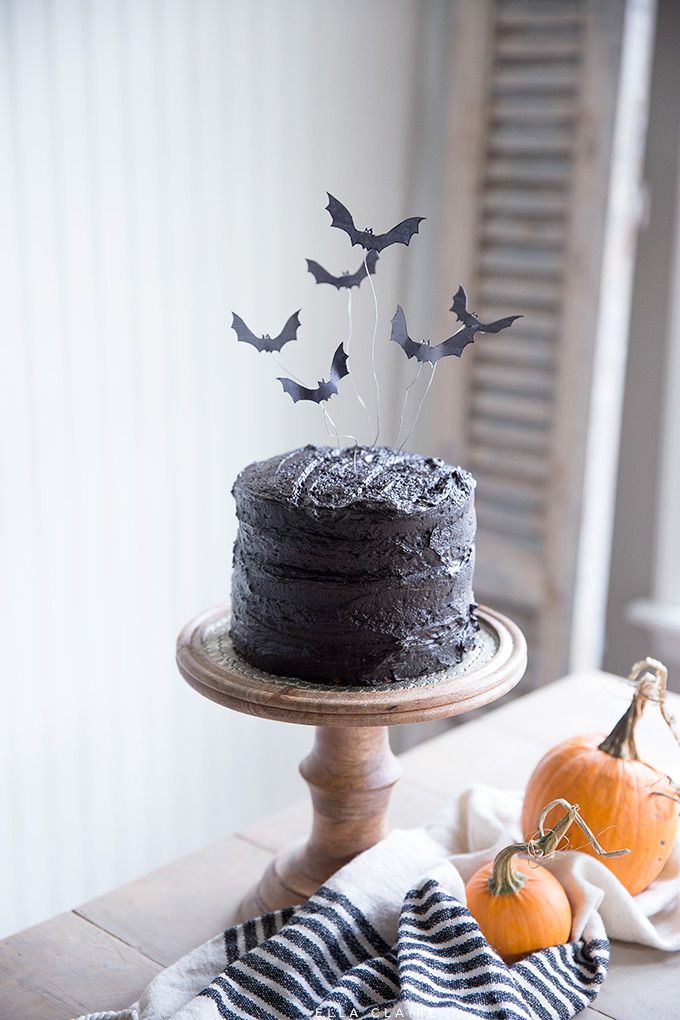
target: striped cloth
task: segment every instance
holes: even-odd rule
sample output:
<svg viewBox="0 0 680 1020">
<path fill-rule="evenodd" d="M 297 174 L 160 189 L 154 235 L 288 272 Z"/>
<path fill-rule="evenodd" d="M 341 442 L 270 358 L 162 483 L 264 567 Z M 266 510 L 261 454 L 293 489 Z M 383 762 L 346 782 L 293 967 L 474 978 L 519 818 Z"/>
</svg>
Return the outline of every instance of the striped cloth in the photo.
<svg viewBox="0 0 680 1020">
<path fill-rule="evenodd" d="M 421 1020 L 480 1017 L 489 1020 L 544 1020 L 573 1017 L 594 999 L 607 973 L 609 946 L 606 935 L 667 950 L 680 949 L 680 844 L 676 848 L 661 878 L 642 894 L 632 898 L 602 862 L 580 853 L 567 853 L 547 865 L 563 884 L 573 908 L 572 942 L 534 954 L 508 968 L 486 942 L 465 905 L 465 881 L 503 845 L 518 838 L 521 795 L 478 786 L 459 794 L 428 828 L 396 832 L 348 864 L 303 905 L 249 920 L 220 934 L 157 975 L 134 1006 L 124 1011 L 90 1014 L 81 1020 L 299 1020 L 316 1017 L 338 1020 L 397 1017 Z"/>
<path fill-rule="evenodd" d="M 267 1020 L 296 1020 L 303 1017 L 352 1018 L 397 1017 L 479 1017 L 488 1020 L 555 1020 L 574 1016 L 593 1000 L 606 974 L 610 948 L 606 938 L 575 942 L 537 953 L 509 968 L 489 946 L 468 910 L 433 878 L 407 892 L 400 914 L 396 946 L 390 947 L 366 917 L 344 896 L 325 885 L 304 906 L 255 919 L 225 932 L 226 968 L 197 997 L 208 1001 L 209 1008 L 196 1007 L 180 1016 Z"/>
</svg>

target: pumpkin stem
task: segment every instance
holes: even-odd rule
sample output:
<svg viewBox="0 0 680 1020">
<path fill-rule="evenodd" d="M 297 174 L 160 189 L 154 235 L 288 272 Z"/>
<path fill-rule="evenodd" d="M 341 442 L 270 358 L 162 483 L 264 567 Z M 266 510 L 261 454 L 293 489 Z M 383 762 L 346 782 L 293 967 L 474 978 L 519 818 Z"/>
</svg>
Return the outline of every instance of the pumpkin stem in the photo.
<svg viewBox="0 0 680 1020">
<path fill-rule="evenodd" d="M 580 814 L 579 807 L 561 798 L 552 801 L 542 810 L 538 820 L 538 836 L 523 843 L 513 843 L 501 850 L 494 860 L 493 869 L 487 885 L 492 895 L 505 895 L 519 892 L 527 880 L 527 876 L 518 871 L 514 863 L 515 857 L 522 852 L 535 860 L 545 860 L 555 856 L 562 840 L 573 823 L 578 824 L 598 855 L 606 857 L 617 857 L 630 853 L 628 849 L 605 851 Z M 547 832 L 543 826 L 548 813 L 556 806 L 565 807 L 565 813 Z"/>
<path fill-rule="evenodd" d="M 630 760 L 639 760 L 635 738 L 635 729 L 644 709 L 646 698 L 642 693 L 642 687 L 638 686 L 629 707 L 606 738 L 598 745 L 598 749 L 616 758 Z"/>
<path fill-rule="evenodd" d="M 506 847 L 499 852 L 494 860 L 492 873 L 489 878 L 488 885 L 490 892 L 494 895 L 505 895 L 518 893 L 527 880 L 527 876 L 523 875 L 515 866 L 514 859 L 518 853 L 527 852 L 527 843 L 515 843 Z"/>
<path fill-rule="evenodd" d="M 649 657 L 635 663 L 627 678 L 636 682 L 636 689 L 629 707 L 608 736 L 598 745 L 599 749 L 616 758 L 631 760 L 639 760 L 635 737 L 636 727 L 648 700 L 657 702 L 663 718 L 676 739 L 680 744 L 680 735 L 677 730 L 675 722 L 666 705 L 666 693 L 668 670 L 662 663 L 655 659 Z"/>
</svg>

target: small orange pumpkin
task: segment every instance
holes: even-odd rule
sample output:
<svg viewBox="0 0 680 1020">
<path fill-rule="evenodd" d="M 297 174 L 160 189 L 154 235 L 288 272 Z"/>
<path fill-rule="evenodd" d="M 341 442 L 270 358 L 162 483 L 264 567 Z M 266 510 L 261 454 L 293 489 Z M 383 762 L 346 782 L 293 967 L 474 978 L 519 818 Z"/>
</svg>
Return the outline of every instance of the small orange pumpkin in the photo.
<svg viewBox="0 0 680 1020">
<path fill-rule="evenodd" d="M 466 885 L 468 907 L 489 943 L 507 963 L 515 962 L 533 951 L 568 942 L 571 930 L 572 914 L 569 901 L 561 883 L 545 868 L 516 856 L 527 848 L 525 844 L 513 844 L 501 851 L 494 861 L 479 869 Z"/>
<path fill-rule="evenodd" d="M 513 963 L 532 952 L 567 942 L 571 934 L 572 914 L 570 903 L 562 886 L 552 873 L 535 861 L 553 856 L 561 840 L 573 822 L 577 822 L 595 846 L 595 853 L 605 853 L 580 815 L 578 806 L 561 799 L 548 803 L 538 818 L 538 838 L 522 843 L 511 844 L 499 852 L 493 862 L 480 868 L 466 884 L 467 906 L 477 921 L 484 936 L 506 963 Z M 548 832 L 543 829 L 546 815 L 560 805 L 566 808 L 566 812 Z M 525 854 L 534 859 L 534 863 L 522 858 L 519 854 Z M 614 853 L 626 854 L 625 850 Z"/>
<path fill-rule="evenodd" d="M 632 850 L 629 856 L 604 861 L 633 896 L 648 887 L 661 872 L 671 852 L 678 828 L 678 810 L 677 791 L 668 777 L 639 759 L 635 742 L 636 725 L 648 700 L 656 700 L 670 726 L 664 703 L 667 669 L 655 660 L 647 659 L 634 666 L 629 678 L 638 680 L 631 705 L 608 736 L 594 735 L 575 737 L 562 742 L 546 754 L 537 765 L 527 784 L 522 813 L 522 831 L 528 839 L 535 832 L 542 805 L 556 797 L 565 797 L 580 804 L 593 830 L 600 835 L 603 845 L 624 844 Z M 585 853 L 594 853 L 592 846 L 584 846 Z"/>
</svg>

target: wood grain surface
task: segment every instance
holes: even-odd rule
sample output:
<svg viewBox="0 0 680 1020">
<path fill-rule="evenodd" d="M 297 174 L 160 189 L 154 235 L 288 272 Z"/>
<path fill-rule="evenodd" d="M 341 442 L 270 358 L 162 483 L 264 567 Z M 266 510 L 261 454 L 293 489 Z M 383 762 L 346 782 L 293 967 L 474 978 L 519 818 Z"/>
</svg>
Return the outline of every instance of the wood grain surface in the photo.
<svg viewBox="0 0 680 1020">
<path fill-rule="evenodd" d="M 0 942 L 0 1017 L 4 1020 L 67 1020 L 85 1011 L 121 1008 L 134 1000 L 163 965 L 171 962 L 191 947 L 208 939 L 232 916 L 240 899 L 276 851 L 309 830 L 310 804 L 299 803 L 240 831 L 239 835 L 198 852 L 78 908 L 78 913 L 66 914 Z M 479 779 L 508 790 L 521 787 L 541 754 L 568 733 L 606 731 L 619 716 L 631 690 L 623 680 L 595 670 L 572 676 L 502 706 L 406 753 L 400 759 L 404 774 L 393 797 L 393 823 L 402 826 L 419 825 L 443 807 L 450 796 Z M 680 954 L 662 953 L 636 946 L 613 943 L 610 972 L 594 1006 L 580 1014 L 581 1020 L 641 1020 L 649 1015 L 656 1020 L 677 1020 L 680 982 Z M 656 759 L 660 753 L 678 771 L 678 755 L 657 712 L 647 712 L 640 725 L 640 752 Z M 671 696 L 671 710 L 680 717 L 680 696 Z M 504 769 L 497 768 L 500 754 L 504 759 Z"/>
<path fill-rule="evenodd" d="M 60 915 L 44 923 L 19 933 L 0 943 L 0 1017 L 4 1020 L 68 1020 L 85 1012 L 124 1008 L 137 998 L 146 986 L 162 968 L 120 940 L 71 912 Z"/>
</svg>

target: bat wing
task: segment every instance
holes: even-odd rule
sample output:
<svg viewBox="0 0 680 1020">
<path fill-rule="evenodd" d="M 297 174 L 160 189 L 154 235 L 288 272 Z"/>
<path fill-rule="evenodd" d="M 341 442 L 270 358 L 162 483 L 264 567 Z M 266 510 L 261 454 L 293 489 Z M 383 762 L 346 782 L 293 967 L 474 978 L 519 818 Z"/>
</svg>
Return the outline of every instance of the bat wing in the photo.
<svg viewBox="0 0 680 1020">
<path fill-rule="evenodd" d="M 453 298 L 452 306 L 450 310 L 454 312 L 459 321 L 466 326 L 476 325 L 478 321 L 475 316 L 467 311 L 467 294 L 461 284 Z"/>
<path fill-rule="evenodd" d="M 363 269 L 368 268 L 368 274 L 373 275 L 376 271 L 376 266 L 379 259 L 379 255 L 377 251 L 373 250 L 367 253 L 365 261 L 366 265 Z"/>
<path fill-rule="evenodd" d="M 313 276 L 317 284 L 329 284 L 334 286 L 339 289 L 346 285 L 344 281 L 347 277 L 336 277 L 331 274 L 317 262 L 313 260 L 307 259 L 308 270 Z"/>
<path fill-rule="evenodd" d="M 479 332 L 488 333 L 497 333 L 510 326 L 514 321 L 523 316 L 512 316 L 501 319 L 489 324 L 483 324 L 478 321 L 475 316 L 469 316 L 465 315 L 472 321 L 454 335 L 431 349 L 433 356 L 433 361 L 439 361 L 442 357 L 451 356 L 461 357 L 463 351 L 466 346 L 473 343 L 475 335 Z M 455 306 L 456 298 L 453 299 Z M 457 313 L 459 320 L 461 316 Z"/>
<path fill-rule="evenodd" d="M 254 346 L 260 351 L 266 350 L 266 341 L 261 337 L 256 336 L 249 328 L 241 317 L 232 312 L 233 319 L 232 323 L 232 327 L 236 333 L 238 341 L 248 343 Z"/>
<path fill-rule="evenodd" d="M 497 320 L 488 324 L 481 323 L 477 316 L 467 311 L 467 297 L 464 289 L 461 285 L 454 296 L 451 311 L 455 313 L 459 321 L 468 327 L 476 327 L 478 331 L 486 333 L 497 333 L 504 329 L 509 327 L 515 320 L 523 316 L 512 316 Z"/>
<path fill-rule="evenodd" d="M 459 330 L 456 334 L 430 349 L 432 356 L 430 360 L 434 363 L 444 357 L 451 356 L 461 357 L 463 351 L 465 347 L 473 342 L 475 334 L 479 331 L 479 326 L 475 325 L 471 325 Z"/>
<path fill-rule="evenodd" d="M 298 310 L 290 316 L 279 335 L 271 340 L 266 339 L 262 342 L 267 346 L 262 347 L 266 352 L 280 351 L 285 344 L 289 342 L 297 339 L 297 330 L 300 325 L 299 315 L 301 310 Z"/>
<path fill-rule="evenodd" d="M 330 384 L 335 387 L 334 392 L 337 392 L 337 388 L 340 380 L 349 374 L 349 370 L 347 366 L 348 356 L 345 351 L 342 343 L 340 343 L 333 356 L 330 373 Z"/>
<path fill-rule="evenodd" d="M 359 243 L 363 244 L 360 232 L 358 232 L 354 224 L 353 218 L 349 211 L 342 203 L 329 193 L 327 193 L 328 201 L 326 208 L 329 212 L 331 216 L 331 225 L 345 231 L 349 236 L 353 245 Z"/>
<path fill-rule="evenodd" d="M 380 251 L 394 243 L 400 243 L 408 246 L 414 234 L 419 232 L 419 224 L 426 218 L 422 217 L 411 217 L 399 223 L 388 232 L 380 235 L 373 235 L 367 232 L 359 236 L 363 238 L 360 243 L 370 250 Z"/>
<path fill-rule="evenodd" d="M 316 400 L 317 390 L 304 387 L 288 377 L 277 377 L 282 386 L 285 393 L 289 394 L 294 403 L 302 400 Z"/>
<path fill-rule="evenodd" d="M 269 353 L 280 350 L 287 343 L 297 338 L 297 330 L 300 325 L 299 314 L 299 309 L 287 321 L 279 335 L 273 339 L 267 336 L 256 336 L 247 326 L 242 318 L 235 313 L 232 313 L 233 317 L 232 326 L 236 333 L 238 340 L 255 346 L 259 352 Z"/>
<path fill-rule="evenodd" d="M 402 348 L 408 359 L 413 358 L 420 362 L 430 361 L 434 360 L 431 356 L 436 348 L 432 348 L 427 344 L 414 341 L 408 335 L 406 320 L 402 307 L 399 304 L 392 320 L 392 326 L 390 340 L 397 343 Z"/>
<path fill-rule="evenodd" d="M 375 274 L 375 267 L 379 257 L 378 253 L 374 251 L 369 251 L 366 257 L 366 264 L 362 263 L 355 273 L 346 273 L 340 276 L 334 276 L 316 261 L 307 259 L 308 270 L 314 277 L 317 284 L 324 283 L 334 286 L 338 289 L 349 289 L 355 286 L 359 286 L 367 274 L 366 267 L 368 267 L 368 273 Z"/>
<path fill-rule="evenodd" d="M 500 319 L 488 324 L 480 324 L 479 328 L 481 332 L 488 333 L 497 333 L 511 326 L 513 322 L 524 316 L 521 315 L 515 315 Z"/>
<path fill-rule="evenodd" d="M 361 231 L 357 230 L 352 216 L 345 206 L 329 193 L 327 193 L 329 201 L 326 207 L 331 216 L 331 225 L 345 231 L 349 236 L 353 245 L 360 244 L 368 251 L 374 251 L 379 252 L 388 246 L 395 243 L 409 244 L 412 237 L 419 229 L 419 224 L 423 221 L 424 217 L 413 217 L 400 222 L 387 233 L 376 235 L 369 230 Z"/>
<path fill-rule="evenodd" d="M 374 250 L 366 252 L 365 265 L 363 261 L 355 273 L 346 275 L 340 278 L 342 282 L 338 285 L 349 289 L 355 286 L 359 287 L 368 274 L 372 275 L 375 274 L 375 269 L 379 256 L 378 252 Z"/>
<path fill-rule="evenodd" d="M 338 392 L 338 384 L 349 372 L 347 365 L 348 357 L 341 342 L 335 352 L 332 361 L 329 380 L 320 380 L 314 389 L 305 387 L 286 377 L 278 377 L 285 392 L 289 394 L 294 402 L 302 400 L 307 400 L 320 403 L 329 399 Z"/>
</svg>

